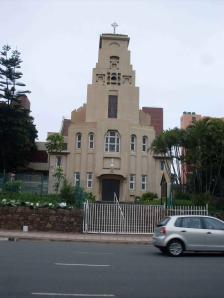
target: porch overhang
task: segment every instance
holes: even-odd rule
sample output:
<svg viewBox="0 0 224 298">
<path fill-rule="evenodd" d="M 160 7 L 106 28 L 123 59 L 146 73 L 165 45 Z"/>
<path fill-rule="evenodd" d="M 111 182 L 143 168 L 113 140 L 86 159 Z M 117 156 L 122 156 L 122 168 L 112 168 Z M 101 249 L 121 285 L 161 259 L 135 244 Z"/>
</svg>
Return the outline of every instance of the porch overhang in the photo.
<svg viewBox="0 0 224 298">
<path fill-rule="evenodd" d="M 110 173 L 106 173 L 104 174 L 100 174 L 95 176 L 99 179 L 105 179 L 103 178 L 108 179 L 115 179 L 124 180 L 127 178 L 121 174 Z"/>
</svg>

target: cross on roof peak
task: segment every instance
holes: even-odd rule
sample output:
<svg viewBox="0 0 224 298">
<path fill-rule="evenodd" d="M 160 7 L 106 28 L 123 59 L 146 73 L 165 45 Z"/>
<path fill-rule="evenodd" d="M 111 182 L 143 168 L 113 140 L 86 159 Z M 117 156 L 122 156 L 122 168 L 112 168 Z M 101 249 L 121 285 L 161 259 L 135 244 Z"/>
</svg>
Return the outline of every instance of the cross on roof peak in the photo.
<svg viewBox="0 0 224 298">
<path fill-rule="evenodd" d="M 114 31 L 113 34 L 116 34 L 116 27 L 118 27 L 118 24 L 115 22 L 110 25 L 112 26 Z"/>
</svg>

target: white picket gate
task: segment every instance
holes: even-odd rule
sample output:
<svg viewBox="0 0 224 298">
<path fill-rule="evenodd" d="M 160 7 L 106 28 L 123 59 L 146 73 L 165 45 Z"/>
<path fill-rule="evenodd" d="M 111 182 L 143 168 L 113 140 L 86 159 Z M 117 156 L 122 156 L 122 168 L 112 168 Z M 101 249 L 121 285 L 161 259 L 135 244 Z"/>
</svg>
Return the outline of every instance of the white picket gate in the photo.
<svg viewBox="0 0 224 298">
<path fill-rule="evenodd" d="M 188 214 L 201 215 L 208 215 L 208 206 L 177 206 L 170 208 L 166 208 L 165 205 L 150 205 L 128 204 L 120 204 L 117 202 L 113 204 L 105 203 L 91 203 L 87 202 L 84 206 L 83 227 L 83 233 L 100 233 L 123 234 L 153 234 L 155 225 L 165 216 L 170 215 Z"/>
</svg>

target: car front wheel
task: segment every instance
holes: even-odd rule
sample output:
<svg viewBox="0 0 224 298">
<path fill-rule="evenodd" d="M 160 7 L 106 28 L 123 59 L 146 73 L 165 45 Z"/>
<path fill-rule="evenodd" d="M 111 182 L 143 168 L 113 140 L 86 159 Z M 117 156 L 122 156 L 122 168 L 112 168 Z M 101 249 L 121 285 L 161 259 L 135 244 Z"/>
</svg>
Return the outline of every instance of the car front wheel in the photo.
<svg viewBox="0 0 224 298">
<path fill-rule="evenodd" d="M 173 257 L 181 256 L 184 250 L 184 247 L 181 241 L 174 239 L 175 240 L 171 240 L 168 244 L 167 247 L 167 251 L 170 256 L 175 256 Z"/>
</svg>

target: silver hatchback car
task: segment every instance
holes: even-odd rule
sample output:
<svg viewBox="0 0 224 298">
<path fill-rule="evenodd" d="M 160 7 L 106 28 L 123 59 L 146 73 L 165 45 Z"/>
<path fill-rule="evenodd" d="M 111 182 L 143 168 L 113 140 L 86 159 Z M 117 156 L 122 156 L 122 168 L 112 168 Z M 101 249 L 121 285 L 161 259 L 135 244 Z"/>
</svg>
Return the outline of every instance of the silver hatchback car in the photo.
<svg viewBox="0 0 224 298">
<path fill-rule="evenodd" d="M 179 256 L 185 251 L 204 251 L 208 252 L 211 251 L 217 252 L 222 251 L 224 252 L 224 222 L 216 218 L 208 216 L 192 215 L 181 215 L 179 216 L 168 216 L 163 219 L 157 225 L 153 237 L 153 244 L 163 252 L 168 254 L 172 256 Z"/>
</svg>

